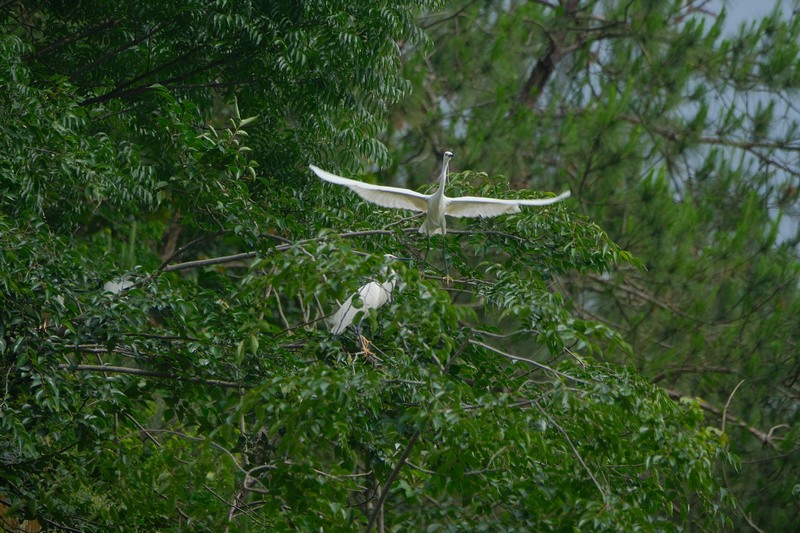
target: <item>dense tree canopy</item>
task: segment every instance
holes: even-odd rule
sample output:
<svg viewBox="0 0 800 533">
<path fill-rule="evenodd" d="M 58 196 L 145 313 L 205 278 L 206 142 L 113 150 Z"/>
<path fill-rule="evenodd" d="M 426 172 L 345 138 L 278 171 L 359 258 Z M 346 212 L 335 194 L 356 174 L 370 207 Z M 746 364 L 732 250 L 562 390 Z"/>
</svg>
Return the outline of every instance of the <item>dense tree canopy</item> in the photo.
<svg viewBox="0 0 800 533">
<path fill-rule="evenodd" d="M 797 215 L 796 129 L 775 111 L 798 88 L 797 25 L 776 15 L 730 38 L 722 36 L 720 22 L 692 2 L 461 2 L 444 7 L 429 1 L 220 2 L 51 3 L 5 2 L 0 13 L 0 110 L 0 517 L 7 526 L 26 520 L 64 530 L 538 530 L 714 530 L 742 522 L 779 528 L 798 520 L 796 482 L 797 262 L 795 239 L 777 239 L 781 213 Z M 575 200 L 510 216 L 453 222 L 444 241 L 454 280 L 443 277 L 441 256 L 421 262 L 427 242 L 408 212 L 376 208 L 312 176 L 309 163 L 364 180 L 426 189 L 445 149 L 456 151 L 450 194 L 535 198 L 571 187 Z M 334 337 L 324 319 L 366 280 L 384 281 L 387 252 L 412 261 L 392 265 L 398 281 L 391 303 L 362 317 L 369 355 L 351 330 Z"/>
<path fill-rule="evenodd" d="M 734 32 L 724 32 L 725 14 L 706 1 L 461 3 L 421 20 L 434 44 L 430 54 L 408 61 L 406 71 L 416 88 L 398 108 L 395 129 L 385 139 L 402 162 L 418 160 L 418 154 L 446 139 L 458 154 L 461 168 L 483 167 L 547 189 L 570 185 L 579 204 L 575 207 L 606 230 L 615 242 L 645 262 L 646 271 L 622 266 L 609 275 L 560 275 L 555 281 L 577 316 L 612 326 L 632 347 L 630 357 L 604 353 L 608 360 L 630 363 L 675 397 L 699 396 L 712 424 L 726 425 L 731 448 L 744 459 L 742 469 L 725 471 L 725 484 L 740 500 L 736 529 L 785 530 L 800 521 L 798 495 L 798 335 L 798 188 L 800 180 L 797 99 L 800 77 L 798 50 L 800 20 L 780 8 L 764 19 L 747 22 Z"/>
</svg>

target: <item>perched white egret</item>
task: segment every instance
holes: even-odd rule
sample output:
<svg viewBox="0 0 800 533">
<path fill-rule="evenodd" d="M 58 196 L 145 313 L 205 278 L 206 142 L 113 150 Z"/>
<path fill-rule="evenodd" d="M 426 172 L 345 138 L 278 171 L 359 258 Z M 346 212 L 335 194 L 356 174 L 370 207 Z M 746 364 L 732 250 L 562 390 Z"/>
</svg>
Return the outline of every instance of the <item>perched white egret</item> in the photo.
<svg viewBox="0 0 800 533">
<path fill-rule="evenodd" d="M 377 309 L 384 305 L 390 300 L 397 281 L 393 276 L 384 282 L 372 281 L 359 288 L 357 292 L 349 297 L 330 318 L 330 330 L 333 334 L 338 335 L 342 333 L 346 328 L 352 324 L 357 314 L 362 311 L 366 314 L 371 309 Z M 357 295 L 363 305 L 360 307 L 355 307 L 353 301 Z"/>
<path fill-rule="evenodd" d="M 446 235 L 446 216 L 461 217 L 490 217 L 521 212 L 520 206 L 542 206 L 556 203 L 570 196 L 570 190 L 555 197 L 540 199 L 501 199 L 469 196 L 452 198 L 445 196 L 449 162 L 455 155 L 447 150 L 444 155 L 438 190 L 429 196 L 412 190 L 397 187 L 374 185 L 342 177 L 323 170 L 311 164 L 310 169 L 320 178 L 331 183 L 348 187 L 369 202 L 385 207 L 406 209 L 428 214 L 418 231 L 428 236 L 428 250 L 430 245 L 430 237 L 437 234 Z"/>
<path fill-rule="evenodd" d="M 117 294 L 129 288 L 134 286 L 134 282 L 123 278 L 124 279 L 110 281 L 106 282 L 103 287 L 105 291 L 113 294 Z"/>
<path fill-rule="evenodd" d="M 385 282 L 372 281 L 362 286 L 342 304 L 329 320 L 329 329 L 335 336 L 344 332 L 346 328 L 352 325 L 357 315 L 361 312 L 363 313 L 356 327 L 357 331 L 361 320 L 371 309 L 378 309 L 390 301 L 396 284 L 396 274 L 394 270 L 386 267 L 381 269 L 387 278 Z M 369 356 L 368 341 L 358 332 L 361 345 L 365 355 Z M 356 307 L 353 302 L 356 297 L 362 302 L 362 307 Z M 387 253 L 384 258 L 394 260 L 399 258 Z"/>
</svg>

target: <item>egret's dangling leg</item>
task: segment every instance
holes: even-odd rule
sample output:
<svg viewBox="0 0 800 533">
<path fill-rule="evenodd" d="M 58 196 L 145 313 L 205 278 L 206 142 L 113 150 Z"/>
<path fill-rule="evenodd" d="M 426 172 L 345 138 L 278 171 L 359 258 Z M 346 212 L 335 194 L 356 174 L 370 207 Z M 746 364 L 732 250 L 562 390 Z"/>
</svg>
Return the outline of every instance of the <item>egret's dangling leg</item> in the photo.
<svg viewBox="0 0 800 533">
<path fill-rule="evenodd" d="M 446 237 L 442 236 L 442 256 L 444 265 L 445 275 L 445 280 L 447 284 L 450 281 L 448 265 L 446 255 L 446 243 L 445 238 Z M 423 264 L 427 264 L 427 258 L 430 251 L 430 245 L 431 237 L 429 234 L 427 242 L 426 251 L 423 260 Z"/>
<path fill-rule="evenodd" d="M 445 276 L 445 282 L 448 283 L 451 278 L 449 276 L 447 260 L 446 255 L 446 243 L 444 235 L 442 235 L 442 255 L 444 264 Z"/>
<path fill-rule="evenodd" d="M 430 245 L 431 237 L 429 234 L 427 238 L 427 243 L 425 255 L 423 259 L 423 264 L 426 264 L 429 251 L 430 251 Z"/>
</svg>

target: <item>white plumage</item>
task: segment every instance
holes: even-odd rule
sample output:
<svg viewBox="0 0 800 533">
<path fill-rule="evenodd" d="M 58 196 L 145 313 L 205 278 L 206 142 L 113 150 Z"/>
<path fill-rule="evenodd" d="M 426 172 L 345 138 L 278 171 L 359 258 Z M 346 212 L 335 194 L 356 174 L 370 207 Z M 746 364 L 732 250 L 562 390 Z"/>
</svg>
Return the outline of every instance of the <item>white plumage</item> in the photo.
<svg viewBox="0 0 800 533">
<path fill-rule="evenodd" d="M 417 212 L 428 213 L 419 231 L 427 235 L 446 234 L 446 216 L 461 217 L 490 217 L 521 212 L 520 206 L 542 206 L 556 203 L 570 196 L 569 190 L 556 197 L 541 199 L 500 199 L 469 196 L 465 197 L 449 198 L 444 195 L 448 171 L 449 163 L 453 156 L 452 152 L 447 151 L 444 155 L 442 170 L 439 179 L 439 189 L 430 195 L 402 188 L 370 184 L 342 177 L 310 165 L 310 169 L 319 177 L 325 181 L 350 188 L 365 200 L 384 207 L 406 209 Z"/>
<path fill-rule="evenodd" d="M 119 280 L 115 280 L 106 282 L 103 287 L 105 291 L 113 294 L 117 294 L 129 288 L 134 286 L 134 282 L 124 279 Z"/>
<path fill-rule="evenodd" d="M 362 311 L 367 314 L 370 309 L 378 309 L 390 300 L 396 284 L 396 280 L 393 271 L 389 280 L 382 283 L 375 281 L 369 282 L 358 289 L 357 294 L 359 298 L 363 303 L 362 307 L 357 308 L 352 304 L 356 294 L 351 295 L 339 308 L 332 316 L 329 323 L 331 332 L 335 335 L 341 334 L 346 328 L 352 324 L 357 314 Z"/>
</svg>

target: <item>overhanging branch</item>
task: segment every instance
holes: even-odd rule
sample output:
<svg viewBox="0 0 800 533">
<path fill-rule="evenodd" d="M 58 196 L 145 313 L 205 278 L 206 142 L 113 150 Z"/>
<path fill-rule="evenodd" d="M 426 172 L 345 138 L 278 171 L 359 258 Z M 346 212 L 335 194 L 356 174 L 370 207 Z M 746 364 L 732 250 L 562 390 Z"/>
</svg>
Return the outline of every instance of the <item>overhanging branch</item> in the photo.
<svg viewBox="0 0 800 533">
<path fill-rule="evenodd" d="M 213 379 L 208 379 L 176 375 L 171 373 L 127 367 L 104 365 L 75 365 L 63 364 L 58 366 L 58 370 L 63 370 L 75 372 L 89 372 L 130 374 L 145 377 L 151 377 L 179 381 L 187 381 L 198 384 L 238 389 L 248 387 L 239 383 Z"/>
</svg>

